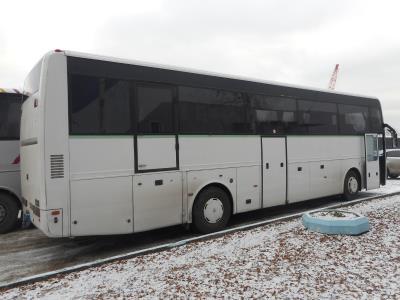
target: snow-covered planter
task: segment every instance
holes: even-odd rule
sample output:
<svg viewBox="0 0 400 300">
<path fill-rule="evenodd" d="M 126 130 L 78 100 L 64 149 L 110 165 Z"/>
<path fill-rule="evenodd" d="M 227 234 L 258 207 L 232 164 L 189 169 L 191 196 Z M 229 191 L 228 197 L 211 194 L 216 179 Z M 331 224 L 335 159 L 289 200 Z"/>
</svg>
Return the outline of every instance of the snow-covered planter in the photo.
<svg viewBox="0 0 400 300">
<path fill-rule="evenodd" d="M 347 211 L 339 210 L 322 210 L 303 214 L 302 218 L 303 224 L 309 230 L 327 234 L 335 234 L 354 235 L 358 235 L 368 231 L 370 227 L 368 219 L 365 217 L 356 213 Z"/>
</svg>

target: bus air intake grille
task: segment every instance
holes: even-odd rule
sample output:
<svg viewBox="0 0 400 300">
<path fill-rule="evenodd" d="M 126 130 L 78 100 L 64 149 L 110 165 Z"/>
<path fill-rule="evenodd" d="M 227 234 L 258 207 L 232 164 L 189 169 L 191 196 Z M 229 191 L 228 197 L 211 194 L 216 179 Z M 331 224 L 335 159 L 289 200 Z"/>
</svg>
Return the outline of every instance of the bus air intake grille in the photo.
<svg viewBox="0 0 400 300">
<path fill-rule="evenodd" d="M 51 178 L 54 179 L 60 178 L 64 178 L 64 155 L 50 155 L 50 170 Z"/>
</svg>

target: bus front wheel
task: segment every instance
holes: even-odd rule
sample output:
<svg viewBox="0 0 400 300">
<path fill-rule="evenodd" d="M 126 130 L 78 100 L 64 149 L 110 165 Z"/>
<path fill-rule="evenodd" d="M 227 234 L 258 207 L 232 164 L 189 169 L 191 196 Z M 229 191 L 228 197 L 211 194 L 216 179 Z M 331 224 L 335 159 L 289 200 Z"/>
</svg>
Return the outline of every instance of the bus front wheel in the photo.
<svg viewBox="0 0 400 300">
<path fill-rule="evenodd" d="M 0 196 L 0 234 L 6 233 L 11 231 L 17 226 L 18 222 L 18 218 L 19 208 L 14 198 L 11 196 L 7 194 L 1 193 Z"/>
<path fill-rule="evenodd" d="M 202 233 L 209 233 L 218 231 L 224 228 L 227 224 L 231 216 L 232 209 L 231 204 L 229 197 L 226 192 L 222 189 L 218 187 L 212 186 L 214 187 L 209 187 L 202 191 L 198 196 L 193 206 L 193 224 L 196 230 Z"/>
<path fill-rule="evenodd" d="M 361 185 L 359 178 L 355 172 L 351 170 L 346 174 L 346 176 L 344 182 L 344 188 L 343 197 L 346 201 L 355 199 L 357 196 L 360 189 L 360 183 Z"/>
</svg>

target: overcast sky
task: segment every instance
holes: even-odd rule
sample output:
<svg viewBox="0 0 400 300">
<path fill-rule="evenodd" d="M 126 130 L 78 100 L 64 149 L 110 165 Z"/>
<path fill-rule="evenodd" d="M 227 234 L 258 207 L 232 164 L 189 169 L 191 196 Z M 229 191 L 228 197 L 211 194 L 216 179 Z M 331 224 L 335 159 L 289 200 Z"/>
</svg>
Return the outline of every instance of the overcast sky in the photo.
<svg viewBox="0 0 400 300">
<path fill-rule="evenodd" d="M 0 87 L 22 87 L 25 76 L 42 55 L 50 50 L 58 48 L 187 67 L 326 89 L 335 64 L 340 64 L 336 90 L 375 96 L 382 102 L 385 121 L 400 130 L 400 1 L 340 0 L 265 0 L 261 1 L 207 0 L 164 0 L 128 1 L 110 0 L 83 1 L 11 0 L 2 2 L 0 22 Z"/>
</svg>

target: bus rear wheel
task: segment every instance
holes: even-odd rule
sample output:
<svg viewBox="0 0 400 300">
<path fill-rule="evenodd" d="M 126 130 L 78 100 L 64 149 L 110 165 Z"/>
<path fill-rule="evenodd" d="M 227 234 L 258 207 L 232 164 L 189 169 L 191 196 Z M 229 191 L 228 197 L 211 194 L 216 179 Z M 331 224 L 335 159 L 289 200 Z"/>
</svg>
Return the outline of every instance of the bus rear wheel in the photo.
<svg viewBox="0 0 400 300">
<path fill-rule="evenodd" d="M 19 208 L 14 198 L 9 195 L 5 194 L 0 194 L 0 234 L 3 234 L 11 231 L 17 226 L 18 222 L 18 218 Z"/>
<path fill-rule="evenodd" d="M 218 231 L 224 228 L 227 224 L 231 216 L 232 209 L 231 204 L 229 197 L 226 192 L 222 189 L 218 187 L 208 187 L 199 194 L 193 206 L 193 224 L 196 230 L 202 233 L 209 233 Z"/>
<path fill-rule="evenodd" d="M 359 178 L 355 172 L 351 170 L 346 174 L 346 176 L 344 182 L 344 186 L 343 197 L 346 201 L 355 199 L 357 196 L 360 189 L 360 183 L 361 185 Z"/>
</svg>

